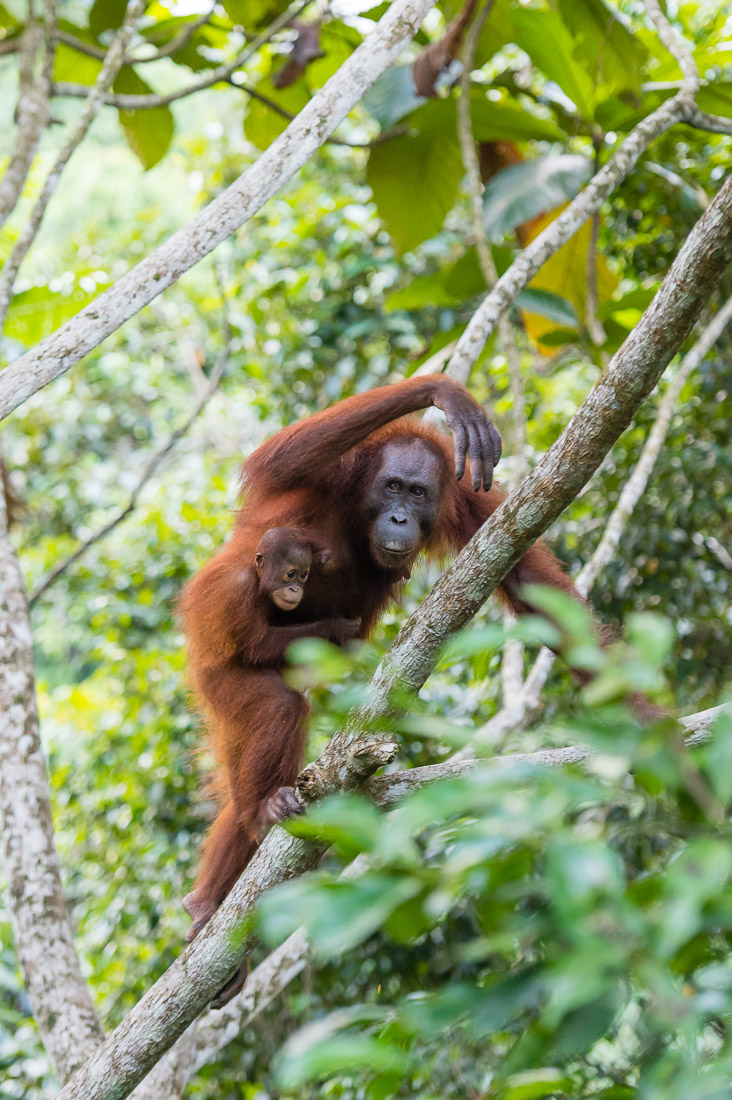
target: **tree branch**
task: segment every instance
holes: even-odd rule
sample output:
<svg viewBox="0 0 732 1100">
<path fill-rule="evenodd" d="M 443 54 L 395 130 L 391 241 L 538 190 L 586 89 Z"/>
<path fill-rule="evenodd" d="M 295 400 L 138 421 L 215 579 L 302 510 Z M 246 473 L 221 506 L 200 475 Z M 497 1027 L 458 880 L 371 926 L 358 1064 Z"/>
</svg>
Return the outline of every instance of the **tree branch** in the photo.
<svg viewBox="0 0 732 1100">
<path fill-rule="evenodd" d="M 176 91 L 164 95 L 150 94 L 119 94 L 106 91 L 103 97 L 103 103 L 125 110 L 143 110 L 165 106 L 222 82 L 228 83 L 234 72 L 242 67 L 277 33 L 288 26 L 313 0 L 304 0 L 293 9 L 289 9 L 276 18 L 267 30 L 258 36 L 238 54 L 234 61 L 218 66 L 191 84 Z M 53 94 L 72 97 L 85 97 L 88 91 L 83 84 L 60 82 L 53 85 Z"/>
<path fill-rule="evenodd" d="M 43 1042 L 63 1081 L 90 1056 L 104 1036 L 76 955 L 54 843 L 49 784 L 40 740 L 35 694 L 31 633 L 21 571 L 7 533 L 4 496 L 0 492 L 0 712 L 4 716 L 0 728 L 0 840 L 9 887 L 8 898 L 15 945 L 24 983 Z"/>
<path fill-rule="evenodd" d="M 43 30 L 32 18 L 19 41 L 19 95 L 16 113 L 17 124 L 15 144 L 7 167 L 0 182 L 0 228 L 14 210 L 21 194 L 41 136 L 49 120 L 49 103 L 52 54 L 47 45 L 42 70 L 36 79 L 34 72 L 37 54 L 43 41 Z"/>
<path fill-rule="evenodd" d="M 161 447 L 154 453 L 145 466 L 129 496 L 127 503 L 108 521 L 80 543 L 72 553 L 56 565 L 39 584 L 29 598 L 29 605 L 31 609 L 53 583 L 87 552 L 89 548 L 105 537 L 133 512 L 143 489 L 165 458 L 181 438 L 186 434 L 217 388 L 225 370 L 229 355 L 231 339 L 231 328 L 226 314 L 224 320 L 224 346 L 204 387 L 198 395 L 185 421 L 175 429 Z"/>
<path fill-rule="evenodd" d="M 637 463 L 623 489 L 595 550 L 576 578 L 576 587 L 583 597 L 589 595 L 598 577 L 613 557 L 632 514 L 646 488 L 667 433 L 681 391 L 690 374 L 696 369 L 732 319 L 732 299 L 730 299 L 709 323 L 685 357 L 661 400 L 657 416 Z M 473 745 L 467 746 L 456 754 L 460 758 L 469 758 L 477 747 L 499 743 L 508 734 L 527 727 L 540 708 L 540 696 L 556 659 L 554 653 L 546 647 L 542 647 L 516 701 L 493 716 L 479 731 Z"/>
<path fill-rule="evenodd" d="M 479 306 L 459 340 L 447 372 L 453 378 L 465 383 L 486 341 L 494 330 L 500 318 L 513 304 L 521 291 L 544 263 L 601 207 L 602 203 L 631 170 L 649 145 L 679 121 L 689 121 L 699 115 L 694 99 L 699 89 L 699 76 L 692 56 L 689 62 L 688 48 L 666 21 L 656 0 L 648 0 L 647 9 L 664 42 L 679 61 L 684 75 L 679 92 L 644 119 L 635 127 L 606 164 L 555 220 L 524 249 Z"/>
<path fill-rule="evenodd" d="M 123 62 L 124 52 L 137 22 L 144 10 L 146 0 L 130 0 L 121 26 L 107 54 L 102 68 L 94 85 L 89 92 L 81 115 L 61 148 L 47 177 L 29 218 L 0 274 L 0 331 L 3 328 L 17 273 L 35 238 L 48 205 L 55 191 L 62 173 L 72 155 L 87 133 L 101 105 L 101 97 L 114 80 Z"/>
<path fill-rule="evenodd" d="M 58 377 L 130 317 L 156 297 L 235 230 L 245 223 L 312 155 L 395 58 L 435 0 L 396 0 L 366 39 L 312 99 L 279 138 L 243 174 L 185 226 L 42 343 L 8 366 L 0 375 L 0 420 L 46 383 Z"/>
</svg>

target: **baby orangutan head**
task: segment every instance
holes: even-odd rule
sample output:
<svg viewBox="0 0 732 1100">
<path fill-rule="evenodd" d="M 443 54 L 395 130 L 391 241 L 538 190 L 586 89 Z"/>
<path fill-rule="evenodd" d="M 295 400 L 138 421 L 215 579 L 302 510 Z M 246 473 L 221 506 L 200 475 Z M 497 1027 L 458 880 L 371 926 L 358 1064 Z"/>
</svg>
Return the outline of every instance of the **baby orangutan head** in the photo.
<svg viewBox="0 0 732 1100">
<path fill-rule="evenodd" d="M 325 564 L 330 556 L 330 551 L 314 548 L 312 542 L 294 528 L 279 527 L 269 529 L 261 538 L 255 554 L 255 564 L 259 577 L 260 593 L 267 596 L 282 611 L 293 611 L 302 600 L 305 585 L 312 567 Z"/>
</svg>

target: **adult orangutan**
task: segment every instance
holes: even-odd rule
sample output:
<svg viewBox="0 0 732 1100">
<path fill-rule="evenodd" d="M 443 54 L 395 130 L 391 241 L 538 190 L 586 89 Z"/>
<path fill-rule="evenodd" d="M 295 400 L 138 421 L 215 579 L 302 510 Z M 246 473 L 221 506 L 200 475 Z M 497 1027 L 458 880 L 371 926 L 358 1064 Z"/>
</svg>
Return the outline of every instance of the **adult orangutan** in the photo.
<svg viewBox="0 0 732 1100">
<path fill-rule="evenodd" d="M 357 395 L 277 433 L 253 453 L 242 469 L 243 502 L 231 540 L 189 585 L 183 601 L 193 683 L 216 724 L 224 725 L 239 757 L 246 762 L 248 791 L 256 791 L 256 804 L 218 821 L 205 849 L 207 866 L 219 865 L 226 872 L 199 880 L 185 903 L 198 928 L 209 918 L 250 858 L 262 829 L 300 810 L 292 786 L 302 762 L 304 704 L 301 696 L 287 687 L 278 672 L 273 672 L 266 691 L 255 685 L 233 623 L 243 595 L 242 584 L 264 532 L 273 527 L 293 527 L 313 532 L 331 554 L 325 569 L 310 573 L 300 604 L 287 614 L 287 623 L 319 624 L 325 621 L 357 622 L 356 636 L 367 638 L 382 612 L 397 595 L 420 551 L 433 558 L 461 549 L 504 498 L 492 485 L 492 474 L 501 452 L 500 437 L 465 387 L 442 375 L 419 377 Z M 546 584 L 577 596 L 572 583 L 541 541 L 530 547 L 501 583 L 502 596 L 518 615 L 531 610 L 519 594 L 524 584 Z M 433 405 L 443 410 L 453 439 L 413 418 L 400 418 Z M 467 458 L 471 485 L 464 480 Z"/>
</svg>

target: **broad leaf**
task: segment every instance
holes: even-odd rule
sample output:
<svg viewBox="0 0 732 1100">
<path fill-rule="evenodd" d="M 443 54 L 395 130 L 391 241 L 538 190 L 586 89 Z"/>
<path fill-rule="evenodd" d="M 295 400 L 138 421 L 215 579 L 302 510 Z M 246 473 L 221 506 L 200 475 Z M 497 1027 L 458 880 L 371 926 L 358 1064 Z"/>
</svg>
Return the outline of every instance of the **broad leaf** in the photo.
<svg viewBox="0 0 732 1100">
<path fill-rule="evenodd" d="M 95 83 L 102 66 L 102 61 L 82 52 L 63 42 L 57 42 L 54 54 L 53 80 L 57 82 L 67 82 L 83 84 L 90 86 Z M 62 29 L 73 28 L 70 32 L 76 34 L 78 30 L 70 24 L 62 25 Z"/>
<path fill-rule="evenodd" d="M 640 95 L 641 72 L 648 56 L 647 51 L 638 37 L 630 31 L 616 13 L 601 0 L 558 0 L 559 10 L 576 43 L 575 56 L 583 65 L 587 73 L 596 74 L 597 83 L 611 86 L 614 92 L 629 88 L 636 96 Z"/>
<path fill-rule="evenodd" d="M 119 28 L 122 24 L 127 6 L 127 0 L 95 0 L 89 13 L 89 27 L 94 36 L 99 38 L 105 31 Z"/>
<path fill-rule="evenodd" d="M 234 24 L 242 26 L 248 32 L 264 27 L 288 8 L 288 0 L 222 0 L 222 5 L 227 14 Z"/>
<path fill-rule="evenodd" d="M 435 129 L 385 142 L 371 149 L 366 174 L 380 215 L 399 252 L 403 253 L 415 247 L 438 232 L 455 201 L 463 171 L 463 166 L 456 134 L 447 128 L 440 127 Z"/>
<path fill-rule="evenodd" d="M 9 338 L 17 341 L 27 347 L 31 347 L 60 327 L 89 303 L 104 289 L 104 285 L 98 284 L 90 291 L 76 283 L 73 288 L 64 293 L 53 291 L 47 286 L 34 287 L 14 295 L 8 310 L 4 333 Z"/>
<path fill-rule="evenodd" d="M 544 10 L 523 8 L 512 11 L 513 41 L 525 51 L 541 71 L 558 85 L 575 105 L 580 114 L 586 118 L 592 118 L 592 103 L 595 92 L 595 81 L 588 71 L 574 56 L 575 44 L 565 24 L 556 12 Z"/>
<path fill-rule="evenodd" d="M 390 68 L 376 81 L 363 98 L 363 105 L 383 129 L 389 129 L 400 119 L 411 112 L 419 105 L 425 103 L 425 99 L 417 94 L 413 78 L 411 65 L 395 65 Z"/>
<path fill-rule="evenodd" d="M 151 109 L 133 110 L 119 109 L 118 116 L 128 144 L 147 171 L 160 161 L 169 148 L 174 132 L 174 120 L 170 108 L 166 106 Z M 126 94 L 150 94 L 151 89 L 136 73 L 131 67 L 125 66 L 120 71 L 113 86 L 115 92 Z"/>
<path fill-rule="evenodd" d="M 487 234 L 492 239 L 498 239 L 541 214 L 574 197 L 593 172 L 590 159 L 580 155 L 550 153 L 533 160 L 527 160 L 502 170 L 487 183 L 483 198 L 483 218 Z"/>
</svg>

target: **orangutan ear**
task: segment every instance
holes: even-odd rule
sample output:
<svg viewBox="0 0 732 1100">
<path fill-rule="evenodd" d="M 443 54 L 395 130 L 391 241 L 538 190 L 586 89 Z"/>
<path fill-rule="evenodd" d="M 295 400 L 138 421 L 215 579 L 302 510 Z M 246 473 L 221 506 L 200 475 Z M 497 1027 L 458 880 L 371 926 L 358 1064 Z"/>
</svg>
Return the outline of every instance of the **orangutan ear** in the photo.
<svg viewBox="0 0 732 1100">
<path fill-rule="evenodd" d="M 333 553 L 331 549 L 327 548 L 316 552 L 313 556 L 313 565 L 320 568 L 326 565 L 333 557 Z"/>
<path fill-rule="evenodd" d="M 255 564 L 258 570 L 262 571 L 261 570 L 264 564 L 264 555 L 260 552 L 255 553 Z"/>
</svg>

